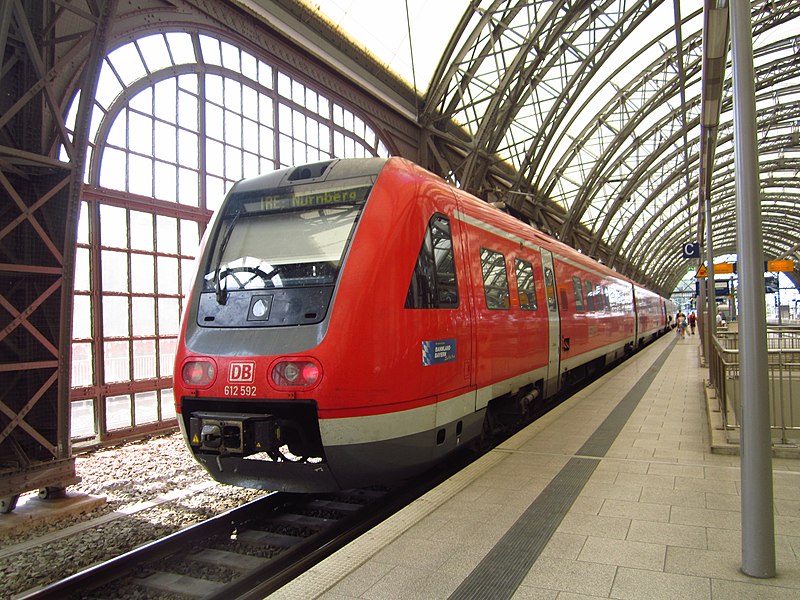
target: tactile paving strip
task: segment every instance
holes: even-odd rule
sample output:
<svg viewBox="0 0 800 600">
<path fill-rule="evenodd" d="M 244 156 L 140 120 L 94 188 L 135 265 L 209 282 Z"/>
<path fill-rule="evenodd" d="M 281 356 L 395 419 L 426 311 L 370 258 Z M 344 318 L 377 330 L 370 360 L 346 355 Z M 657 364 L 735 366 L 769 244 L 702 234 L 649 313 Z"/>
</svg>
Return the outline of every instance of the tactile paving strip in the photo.
<svg viewBox="0 0 800 600">
<path fill-rule="evenodd" d="M 546 545 L 598 464 L 599 460 L 588 458 L 572 458 L 479 564 L 453 593 L 451 599 L 511 598 L 537 558 Z"/>
<path fill-rule="evenodd" d="M 602 443 L 589 439 L 580 451 L 587 456 L 574 456 L 519 518 L 517 522 L 450 597 L 454 600 L 470 598 L 511 598 L 593 472 L 610 445 L 606 440 Z M 505 459 L 506 453 L 499 449 L 484 456 L 461 472 L 325 560 L 268 597 L 272 600 L 305 600 L 325 594 L 347 574 L 355 571 L 377 553 L 482 475 L 489 472 Z M 644 376 L 649 381 L 637 383 L 593 434 L 613 442 L 649 386 L 658 369 L 666 359 L 674 344 L 670 344 Z M 569 400 L 544 416 L 526 430 L 543 430 L 568 408 Z M 604 447 L 599 457 L 592 457 Z"/>
<path fill-rule="evenodd" d="M 604 456 L 647 391 L 675 345 L 674 341 L 661 354 L 653 364 L 610 413 L 573 458 L 569 461 L 472 572 L 450 596 L 450 600 L 459 600 L 492 598 L 497 600 L 511 598 L 548 542 L 599 463 L 598 459 Z"/>
</svg>

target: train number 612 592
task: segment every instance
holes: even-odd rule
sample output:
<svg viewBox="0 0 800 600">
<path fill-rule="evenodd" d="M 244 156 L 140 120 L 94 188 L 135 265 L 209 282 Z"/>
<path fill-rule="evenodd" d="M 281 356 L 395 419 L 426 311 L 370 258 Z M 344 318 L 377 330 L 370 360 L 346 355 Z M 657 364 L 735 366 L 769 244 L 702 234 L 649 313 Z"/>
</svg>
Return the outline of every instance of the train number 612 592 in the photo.
<svg viewBox="0 0 800 600">
<path fill-rule="evenodd" d="M 226 385 L 224 388 L 224 396 L 242 396 L 253 397 L 257 395 L 257 386 L 253 385 Z"/>
</svg>

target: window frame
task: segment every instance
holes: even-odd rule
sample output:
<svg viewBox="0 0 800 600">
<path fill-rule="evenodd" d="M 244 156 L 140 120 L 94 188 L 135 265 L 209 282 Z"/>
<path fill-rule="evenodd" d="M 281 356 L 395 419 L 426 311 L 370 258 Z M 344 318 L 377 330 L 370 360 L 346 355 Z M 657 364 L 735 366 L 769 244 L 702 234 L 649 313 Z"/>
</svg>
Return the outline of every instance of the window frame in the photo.
<svg viewBox="0 0 800 600">
<path fill-rule="evenodd" d="M 586 312 L 596 312 L 596 306 L 594 292 L 594 285 L 589 279 L 584 280 L 584 284 L 586 303 Z"/>
<path fill-rule="evenodd" d="M 82 284 L 73 288 L 80 324 L 72 338 L 74 381 L 70 391 L 70 419 L 78 424 L 71 444 L 84 449 L 175 426 L 171 357 L 177 342 L 173 314 L 182 314 L 198 245 L 211 216 L 235 181 L 280 167 L 332 158 L 390 156 L 389 147 L 362 107 L 344 100 L 308 75 L 297 72 L 242 39 L 200 27 L 190 31 L 146 31 L 109 49 L 102 62 L 89 135 L 87 161 L 81 198 L 83 204 L 77 253 Z M 153 249 L 141 248 L 131 242 L 131 221 L 128 215 L 126 233 L 113 231 L 102 240 L 102 224 L 113 225 L 114 219 L 100 216 L 104 205 L 148 214 L 153 221 Z M 159 223 L 177 219 L 178 248 L 160 248 Z M 131 273 L 145 261 L 153 261 L 152 284 L 139 290 Z M 79 89 L 66 109 L 64 128 L 74 135 L 80 96 Z M 116 344 L 121 366 L 115 376 L 107 366 L 105 344 Z M 136 330 L 134 318 L 153 313 L 154 324 Z M 107 268 L 104 282 L 103 252 L 122 265 L 116 270 Z M 155 53 L 142 50 L 155 44 L 170 51 Z M 198 229 L 198 235 L 186 235 L 187 222 Z M 63 160 L 69 160 L 63 144 L 57 151 Z M 126 371 L 131 380 L 121 381 Z M 111 404 L 115 413 L 105 414 Z"/>
<path fill-rule="evenodd" d="M 536 285 L 535 270 L 532 262 L 515 256 L 514 261 L 515 274 L 519 304 L 521 310 L 533 312 L 538 310 L 538 301 Z M 521 271 L 529 271 L 530 274 L 529 281 L 530 286 L 523 290 L 520 286 L 520 275 Z M 524 292 L 529 302 L 523 303 L 522 296 Z"/>
<path fill-rule="evenodd" d="M 411 278 L 405 300 L 404 309 L 457 309 L 460 305 L 460 295 L 458 291 L 458 283 L 455 248 L 450 220 L 447 216 L 441 213 L 434 213 L 429 219 Z M 437 244 L 446 241 L 450 246 L 437 256 Z M 435 236 L 435 230 L 445 231 L 443 227 L 436 225 L 445 221 L 447 226 L 445 235 Z M 450 296 L 446 298 L 442 294 L 449 290 Z M 442 265 L 448 265 L 452 268 L 442 269 Z M 418 292 L 427 288 L 427 294 Z"/>
<path fill-rule="evenodd" d="M 479 254 L 480 260 L 486 306 L 489 310 L 510 310 L 510 296 L 508 276 L 508 270 L 506 264 L 506 258 L 504 254 L 496 250 L 481 245 Z M 500 267 L 502 264 L 502 273 L 505 286 L 498 285 L 497 281 L 500 277 Z M 487 259 L 491 257 L 494 259 L 489 263 Z M 495 299 L 495 293 L 499 295 Z"/>
<path fill-rule="evenodd" d="M 572 276 L 573 289 L 573 293 L 575 301 L 575 309 L 577 313 L 585 313 L 585 302 L 583 294 L 583 287 L 581 279 L 577 276 Z"/>
</svg>

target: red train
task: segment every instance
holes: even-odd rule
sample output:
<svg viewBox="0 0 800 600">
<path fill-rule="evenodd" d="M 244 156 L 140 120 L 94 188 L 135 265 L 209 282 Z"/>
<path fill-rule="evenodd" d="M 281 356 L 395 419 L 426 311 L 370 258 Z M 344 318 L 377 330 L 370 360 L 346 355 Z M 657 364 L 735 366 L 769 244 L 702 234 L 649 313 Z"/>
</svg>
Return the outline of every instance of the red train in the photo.
<svg viewBox="0 0 800 600">
<path fill-rule="evenodd" d="M 182 431 L 196 459 L 219 481 L 252 488 L 304 492 L 328 491 L 391 481 L 419 472 L 465 444 L 478 440 L 499 411 L 523 410 L 538 398 L 553 395 L 564 382 L 625 355 L 667 329 L 672 308 L 668 302 L 611 270 L 449 184 L 407 160 L 373 158 L 331 161 L 281 170 L 235 184 L 206 235 L 194 288 L 185 312 L 175 369 L 175 399 Z"/>
</svg>

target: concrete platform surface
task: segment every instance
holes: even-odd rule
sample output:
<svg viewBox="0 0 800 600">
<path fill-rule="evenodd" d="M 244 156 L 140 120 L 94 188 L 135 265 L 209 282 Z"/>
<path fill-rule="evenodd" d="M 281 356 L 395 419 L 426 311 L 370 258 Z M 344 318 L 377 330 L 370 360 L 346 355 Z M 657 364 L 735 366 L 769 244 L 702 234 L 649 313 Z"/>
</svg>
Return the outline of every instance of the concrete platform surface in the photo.
<svg viewBox="0 0 800 600">
<path fill-rule="evenodd" d="M 657 341 L 431 492 L 271 595 L 275 599 L 438 599 L 489 598 L 569 600 L 600 598 L 659 600 L 800 599 L 800 460 L 773 458 L 776 578 L 756 579 L 742 573 L 739 456 L 712 453 L 705 387 L 706 370 L 700 367 L 698 335 L 678 340 L 671 334 Z"/>
<path fill-rule="evenodd" d="M 66 491 L 68 495 L 64 498 L 43 500 L 36 495 L 25 495 L 21 496 L 13 512 L 0 515 L 0 546 L 4 538 L 13 535 L 17 535 L 31 528 L 56 522 L 91 511 L 106 504 L 106 497 Z"/>
</svg>

